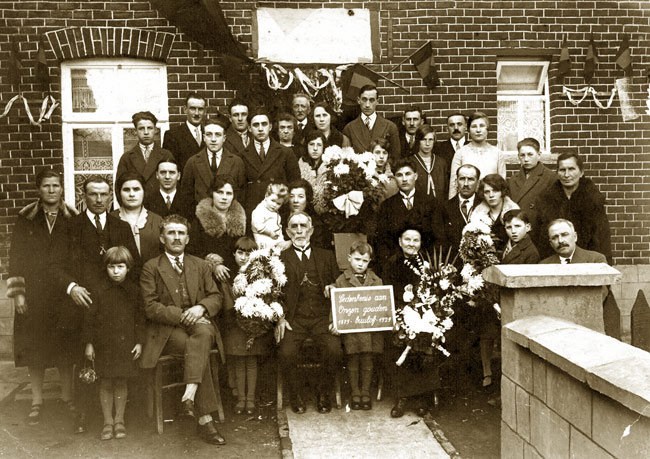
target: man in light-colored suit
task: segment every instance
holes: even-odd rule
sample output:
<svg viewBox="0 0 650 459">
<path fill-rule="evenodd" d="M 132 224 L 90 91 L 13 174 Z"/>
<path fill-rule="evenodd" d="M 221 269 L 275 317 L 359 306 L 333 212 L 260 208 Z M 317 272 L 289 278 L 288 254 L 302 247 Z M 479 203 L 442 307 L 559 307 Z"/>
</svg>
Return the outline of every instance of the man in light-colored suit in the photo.
<svg viewBox="0 0 650 459">
<path fill-rule="evenodd" d="M 386 137 L 390 141 L 389 154 L 390 164 L 394 164 L 401 158 L 400 139 L 398 130 L 395 124 L 381 116 L 376 111 L 378 100 L 378 93 L 377 88 L 373 85 L 366 85 L 361 88 L 357 101 L 361 109 L 361 113 L 359 117 L 347 124 L 342 133 L 349 139 L 349 143 L 345 142 L 343 146 L 352 146 L 356 153 L 361 153 L 369 151 L 370 142 L 375 139 Z"/>
<path fill-rule="evenodd" d="M 130 151 L 125 153 L 120 159 L 115 176 L 116 181 L 125 172 L 129 171 L 138 173 L 143 176 L 145 183 L 145 192 L 152 192 L 159 189 L 159 184 L 156 174 L 157 167 L 159 162 L 164 159 L 170 160 L 174 158 L 171 152 L 161 148 L 154 144 L 154 137 L 156 129 L 157 119 L 150 111 L 136 113 L 132 116 L 132 120 L 135 127 L 138 139 L 138 143 Z"/>
<path fill-rule="evenodd" d="M 222 297 L 212 277 L 212 270 L 206 261 L 185 253 L 185 248 L 189 240 L 189 224 L 185 218 L 177 215 L 169 215 L 162 221 L 160 239 L 165 248 L 165 252 L 145 263 L 140 278 L 140 284 L 148 323 L 146 339 L 141 360 L 142 368 L 154 368 L 160 356 L 166 354 L 184 356 L 184 380 L 186 388 L 182 398 L 182 415 L 189 417 L 198 417 L 198 434 L 207 443 L 220 445 L 225 443 L 210 414 L 219 409 L 209 361 L 209 353 L 215 343 L 221 344 L 219 331 L 212 321 L 222 307 Z"/>
</svg>

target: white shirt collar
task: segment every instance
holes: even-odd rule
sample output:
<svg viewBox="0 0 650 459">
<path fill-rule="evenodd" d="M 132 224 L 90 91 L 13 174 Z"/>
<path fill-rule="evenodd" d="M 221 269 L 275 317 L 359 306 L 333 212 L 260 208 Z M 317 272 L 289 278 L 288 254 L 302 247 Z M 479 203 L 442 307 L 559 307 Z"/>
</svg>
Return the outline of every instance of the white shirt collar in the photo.
<svg viewBox="0 0 650 459">
<path fill-rule="evenodd" d="M 173 266 L 175 266 L 175 260 L 176 256 L 170 254 L 165 251 L 166 252 L 164 252 L 167 257 L 172 265 Z M 185 262 L 184 261 L 184 253 L 178 255 L 178 259 L 179 258 L 181 263 Z"/>
<path fill-rule="evenodd" d="M 173 201 L 176 193 L 177 192 L 177 188 L 175 188 L 172 192 L 168 193 L 166 192 L 162 189 L 160 189 L 160 193 L 163 198 L 163 199 L 165 202 L 168 195 L 170 199 L 172 201 Z"/>
<path fill-rule="evenodd" d="M 367 116 L 364 114 L 360 115 L 362 116 L 362 120 L 364 123 L 365 125 L 367 118 L 370 122 L 370 128 L 374 127 L 375 122 L 377 117 L 377 113 L 375 111 L 374 113 L 368 116 Z"/>
<path fill-rule="evenodd" d="M 263 142 L 263 144 L 265 153 L 268 154 L 271 141 L 270 142 L 270 138 Z M 259 153 L 260 145 L 260 141 L 259 143 L 256 139 L 254 142 L 256 151 Z"/>
<path fill-rule="evenodd" d="M 192 134 L 193 136 L 195 133 L 197 128 L 198 128 L 200 133 L 201 133 L 201 127 L 200 125 L 198 126 L 193 125 L 193 124 L 186 120 L 186 124 L 189 130 Z"/>
<path fill-rule="evenodd" d="M 213 154 L 216 154 L 216 156 L 219 160 L 222 156 L 223 148 L 218 151 L 215 153 L 212 152 L 206 148 L 206 150 L 208 154 L 208 159 L 211 160 L 213 156 Z"/>
<path fill-rule="evenodd" d="M 297 121 L 297 122 L 300 126 L 304 128 L 304 126 L 305 128 L 308 120 L 307 118 L 306 118 L 301 121 Z"/>
<path fill-rule="evenodd" d="M 94 227 L 95 225 L 95 215 L 97 215 L 93 213 L 88 209 L 86 209 L 86 214 L 93 225 Z M 102 228 L 105 228 L 106 224 L 107 217 L 107 213 L 103 212 L 102 214 L 99 214 L 100 221 L 102 225 Z"/>
<path fill-rule="evenodd" d="M 462 207 L 463 202 L 468 201 L 469 201 L 470 210 L 474 205 L 475 195 L 474 193 L 471 197 L 466 199 L 461 197 L 462 196 L 458 195 L 459 199 L 459 209 L 461 205 Z"/>
<path fill-rule="evenodd" d="M 304 251 L 301 250 L 294 246 L 293 247 L 294 250 L 299 259 L 302 259 L 302 254 L 305 253 L 309 259 L 311 256 L 311 245 L 309 245 L 309 247 Z"/>
<path fill-rule="evenodd" d="M 408 195 L 404 193 L 404 192 L 400 190 L 400 194 L 403 200 L 409 199 L 409 200 L 413 198 L 416 190 L 415 191 L 415 186 L 409 193 Z"/>
<path fill-rule="evenodd" d="M 154 144 L 153 143 L 146 146 L 140 143 L 138 143 L 138 144 L 140 148 L 143 153 L 148 149 L 151 152 L 153 149 Z"/>
<path fill-rule="evenodd" d="M 559 256 L 561 263 L 564 263 L 564 260 L 567 260 L 568 263 L 571 263 L 571 261 L 575 253 L 575 248 L 574 251 L 569 257 L 565 257 Z"/>
</svg>

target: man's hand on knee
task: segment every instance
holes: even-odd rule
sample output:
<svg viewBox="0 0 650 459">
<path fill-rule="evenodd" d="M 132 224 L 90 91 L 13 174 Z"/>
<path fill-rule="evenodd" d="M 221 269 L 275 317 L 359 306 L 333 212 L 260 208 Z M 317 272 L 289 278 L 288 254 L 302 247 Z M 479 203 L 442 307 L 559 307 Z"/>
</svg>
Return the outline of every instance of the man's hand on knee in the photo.
<svg viewBox="0 0 650 459">
<path fill-rule="evenodd" d="M 195 305 L 188 309 L 183 312 L 181 316 L 181 324 L 188 326 L 193 325 L 199 322 L 199 321 L 204 315 L 206 311 L 205 307 L 201 305 Z"/>
</svg>

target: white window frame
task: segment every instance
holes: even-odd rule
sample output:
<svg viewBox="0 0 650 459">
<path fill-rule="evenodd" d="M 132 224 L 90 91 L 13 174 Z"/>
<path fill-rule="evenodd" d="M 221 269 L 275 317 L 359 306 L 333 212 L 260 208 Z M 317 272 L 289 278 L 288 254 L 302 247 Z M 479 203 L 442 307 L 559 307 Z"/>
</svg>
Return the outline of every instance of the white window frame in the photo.
<svg viewBox="0 0 650 459">
<path fill-rule="evenodd" d="M 514 66 L 531 65 L 543 67 L 536 91 L 526 90 L 497 90 L 497 102 L 504 101 L 543 100 L 545 109 L 544 110 L 545 123 L 544 130 L 545 136 L 544 143 L 541 147 L 542 155 L 542 161 L 549 162 L 553 160 L 550 150 L 551 131 L 550 126 L 550 94 L 548 78 L 548 73 L 549 61 L 541 60 L 502 60 L 497 62 L 497 81 L 498 81 L 502 68 L 506 66 Z M 518 163 L 518 152 L 515 150 L 504 150 L 507 162 Z M 520 120 L 523 116 L 523 104 L 517 104 L 518 111 L 517 116 Z M 522 140 L 525 136 L 521 130 L 522 125 L 518 124 L 520 129 L 518 133 L 518 140 Z"/>
<path fill-rule="evenodd" d="M 111 140 L 112 144 L 113 177 L 121 157 L 124 153 L 124 128 L 133 128 L 131 114 L 121 114 L 120 119 L 108 119 L 104 116 L 96 113 L 78 113 L 72 111 L 72 93 L 71 74 L 73 69 L 96 69 L 103 68 L 117 71 L 123 69 L 155 69 L 159 70 L 158 91 L 160 95 L 160 102 L 159 106 L 142 107 L 141 111 L 151 111 L 158 119 L 157 127 L 160 131 L 160 140 L 169 128 L 169 120 L 167 82 L 167 67 L 165 63 L 145 60 L 124 58 L 88 59 L 69 61 L 61 63 L 61 95 L 64 186 L 65 201 L 76 206 L 75 197 L 75 176 L 82 174 L 107 174 L 105 170 L 76 171 L 74 165 L 74 143 L 73 130 L 81 128 L 112 128 Z M 116 199 L 113 204 L 117 207 Z"/>
</svg>

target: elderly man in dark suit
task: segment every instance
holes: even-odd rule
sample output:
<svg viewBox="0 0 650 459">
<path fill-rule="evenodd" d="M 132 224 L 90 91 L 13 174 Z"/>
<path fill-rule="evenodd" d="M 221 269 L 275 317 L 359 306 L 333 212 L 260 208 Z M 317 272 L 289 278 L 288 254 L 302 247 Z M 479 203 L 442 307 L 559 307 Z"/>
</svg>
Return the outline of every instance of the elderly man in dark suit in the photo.
<svg viewBox="0 0 650 459">
<path fill-rule="evenodd" d="M 84 184 L 84 199 L 86 206 L 86 211 L 71 218 L 65 248 L 66 252 L 57 256 L 57 265 L 55 269 L 60 287 L 69 295 L 75 306 L 65 304 L 61 305 L 61 316 L 69 329 L 81 331 L 84 310 L 89 308 L 95 296 L 109 281 L 102 258 L 107 249 L 116 246 L 123 246 L 129 249 L 135 260 L 135 266 L 128 274 L 137 280 L 140 262 L 135 242 L 129 225 L 118 218 L 108 213 L 110 195 L 110 186 L 107 180 L 98 176 L 91 176 Z M 77 417 L 75 423 L 75 433 L 83 433 L 86 428 L 86 407 L 90 403 L 88 387 L 83 384 L 78 384 L 76 394 Z M 79 362 L 83 366 L 83 348 L 80 343 Z"/>
<path fill-rule="evenodd" d="M 520 170 L 508 179 L 508 183 L 511 199 L 517 203 L 522 210 L 526 211 L 533 223 L 535 220 L 535 214 L 536 210 L 535 203 L 539 195 L 546 190 L 558 180 L 557 174 L 546 167 L 540 160 L 541 154 L 539 142 L 533 138 L 525 138 L 517 143 L 518 156 L 521 166 Z"/>
<path fill-rule="evenodd" d="M 161 355 L 167 354 L 184 356 L 184 380 L 186 388 L 181 400 L 184 416 L 191 417 L 198 415 L 198 432 L 200 437 L 208 443 L 221 445 L 225 443 L 210 414 L 219 409 L 208 354 L 215 344 L 221 342 L 219 332 L 212 320 L 221 309 L 222 301 L 221 294 L 212 276 L 212 270 L 206 261 L 185 253 L 185 248 L 189 240 L 189 224 L 185 218 L 177 215 L 169 215 L 163 220 L 160 239 L 165 248 L 164 253 L 150 260 L 144 265 L 140 279 L 145 311 L 148 321 L 148 329 L 141 359 L 142 368 L 154 368 Z"/>
<path fill-rule="evenodd" d="M 202 199 L 212 196 L 210 189 L 214 178 L 219 175 L 230 177 L 235 192 L 240 201 L 246 184 L 246 179 L 244 163 L 240 157 L 227 150 L 226 146 L 228 121 L 223 117 L 206 120 L 204 129 L 205 147 L 194 156 L 188 160 L 181 182 L 181 192 L 187 201 L 191 203 L 191 212 L 193 216 L 193 210 Z"/>
<path fill-rule="evenodd" d="M 182 172 L 186 163 L 190 157 L 197 153 L 204 145 L 202 131 L 202 124 L 206 111 L 206 107 L 207 103 L 205 98 L 192 91 L 186 98 L 184 111 L 186 116 L 185 122 L 174 126 L 164 134 L 163 148 L 169 150 L 174 156 L 179 167 L 179 171 Z"/>
<path fill-rule="evenodd" d="M 357 101 L 361 110 L 361 115 L 349 123 L 344 128 L 343 133 L 350 141 L 343 144 L 346 146 L 352 146 L 355 152 L 360 153 L 369 151 L 369 145 L 372 140 L 384 137 L 389 139 L 390 146 L 389 157 L 391 164 L 395 164 L 401 157 L 400 148 L 400 139 L 398 130 L 394 123 L 384 118 L 376 112 L 378 101 L 378 93 L 377 88 L 373 85 L 366 85 L 361 88 Z"/>
<path fill-rule="evenodd" d="M 476 192 L 478 188 L 480 176 L 480 171 L 474 166 L 470 164 L 465 164 L 457 170 L 456 178 L 458 194 L 446 202 L 445 206 L 446 210 L 445 215 L 445 219 L 447 231 L 447 242 L 457 251 L 459 247 L 462 236 L 462 230 L 468 222 L 472 211 L 479 201 L 476 196 Z"/>
<path fill-rule="evenodd" d="M 158 190 L 145 193 L 144 206 L 147 210 L 155 213 L 164 218 L 168 215 L 175 214 L 185 215 L 190 211 L 189 204 L 180 191 L 179 182 L 182 174 L 179 171 L 177 162 L 174 160 L 161 160 L 157 166 L 156 176 L 160 185 Z"/>
<path fill-rule="evenodd" d="M 274 182 L 289 183 L 300 178 L 300 171 L 296 157 L 290 149 L 281 145 L 270 137 L 272 125 L 270 116 L 266 110 L 260 107 L 249 114 L 249 128 L 253 139 L 243 153 L 242 158 L 244 163 L 247 186 L 245 192 L 244 206 L 249 216 L 253 210 L 264 198 L 268 184 Z"/>
<path fill-rule="evenodd" d="M 251 143 L 251 139 L 248 122 L 249 108 L 247 103 L 241 99 L 236 98 L 231 101 L 228 107 L 228 116 L 231 123 L 226 132 L 226 139 L 225 148 L 232 153 L 241 157 L 244 151 Z"/>
<path fill-rule="evenodd" d="M 452 160 L 456 151 L 469 142 L 470 141 L 466 138 L 467 130 L 467 122 L 465 116 L 460 113 L 454 113 L 448 116 L 446 127 L 449 134 L 449 139 L 437 143 L 434 149 L 434 153 L 447 161 L 447 164 L 451 166 Z"/>
<path fill-rule="evenodd" d="M 158 189 L 159 184 L 155 174 L 158 163 L 163 159 L 174 159 L 172 153 L 154 144 L 154 137 L 156 130 L 157 119 L 150 111 L 136 113 L 132 116 L 132 120 L 135 127 L 138 139 L 138 143 L 128 152 L 123 155 L 120 159 L 115 176 L 116 180 L 125 172 L 129 171 L 138 173 L 144 177 L 145 192 Z"/>
<path fill-rule="evenodd" d="M 403 228 L 407 226 L 421 228 L 422 246 L 424 250 L 431 250 L 432 246 L 447 246 L 446 231 L 443 221 L 444 210 L 436 198 L 426 196 L 426 193 L 417 190 L 415 186 L 417 178 L 416 166 L 410 158 L 403 158 L 395 164 L 394 175 L 400 192 L 389 198 L 382 203 L 378 211 L 378 218 L 385 218 L 377 227 L 374 240 L 377 251 L 377 262 L 379 267 L 386 266 L 388 259 L 400 250 L 398 244 L 399 237 Z"/>
<path fill-rule="evenodd" d="M 330 395 L 337 369 L 341 362 L 341 346 L 339 337 L 331 334 L 330 325 L 330 309 L 329 292 L 340 272 L 333 253 L 329 251 L 310 246 L 310 239 L 313 232 L 311 219 L 305 212 L 296 212 L 289 217 L 286 230 L 292 242 L 292 246 L 282 252 L 280 257 L 286 268 L 287 281 L 283 293 L 285 316 L 276 326 L 275 334 L 276 340 L 279 344 L 279 356 L 284 379 L 288 384 L 292 410 L 297 413 L 305 413 L 305 404 L 301 393 L 303 389 L 296 384 L 297 379 L 296 360 L 302 342 L 310 336 L 321 348 L 324 361 L 324 370 L 318 390 L 317 408 L 320 413 L 327 413 L 331 411 Z"/>
</svg>

